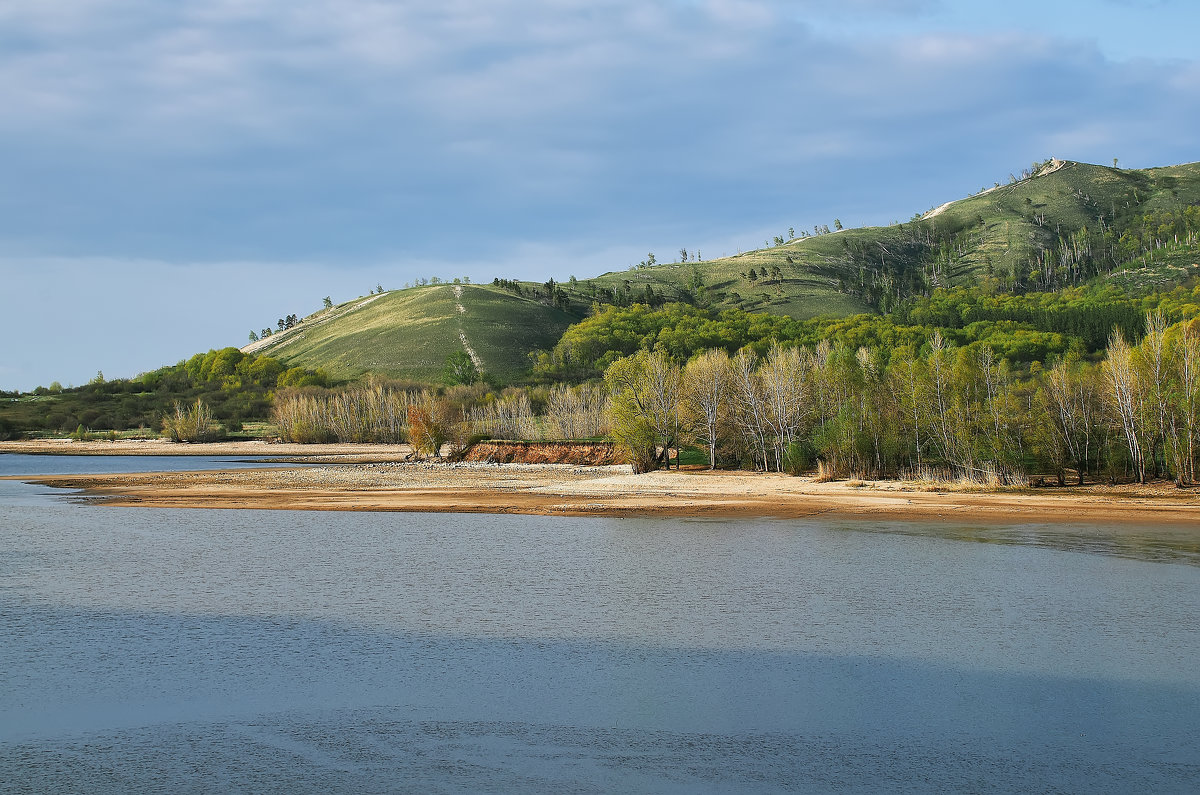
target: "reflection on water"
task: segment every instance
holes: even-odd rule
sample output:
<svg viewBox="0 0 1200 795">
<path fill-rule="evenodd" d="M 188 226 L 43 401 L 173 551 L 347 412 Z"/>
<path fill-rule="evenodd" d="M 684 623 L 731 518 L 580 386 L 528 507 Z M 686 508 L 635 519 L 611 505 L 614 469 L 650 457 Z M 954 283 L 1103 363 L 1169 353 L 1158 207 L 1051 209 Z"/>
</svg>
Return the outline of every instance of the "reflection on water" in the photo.
<svg viewBox="0 0 1200 795">
<path fill-rule="evenodd" d="M 255 468 L 311 466 L 310 464 L 279 462 L 272 458 L 249 456 L 236 457 L 200 455 L 57 455 L 0 453 L 0 478 L 48 475 L 106 474 L 144 472 L 182 472 Z M 77 491 L 0 479 L 0 505 L 44 505 L 70 497 Z"/>
<path fill-rule="evenodd" d="M 43 455 L 0 453 L 0 476 L 96 474 L 143 472 L 220 470 L 277 466 L 305 466 L 293 463 L 274 463 L 274 459 L 253 456 L 169 455 Z"/>
<path fill-rule="evenodd" d="M 723 522 L 505 516 L 125 509 L 26 499 L 30 488 L 15 482 L 0 501 L 0 790 L 20 792 L 418 792 L 1103 791 L 1191 792 L 1200 776 L 1200 567 L 1184 533 L 1171 528 L 951 527 L 811 520 Z"/>
<path fill-rule="evenodd" d="M 1069 523 L 1004 525 L 966 525 L 948 522 L 942 523 L 888 522 L 875 523 L 842 521 L 833 525 L 855 532 L 872 532 L 938 538 L 979 543 L 1040 547 L 1048 549 L 1110 556 L 1159 563 L 1179 563 L 1200 567 L 1200 529 L 1193 525 L 1186 526 L 1161 524 L 1143 526 Z"/>
</svg>

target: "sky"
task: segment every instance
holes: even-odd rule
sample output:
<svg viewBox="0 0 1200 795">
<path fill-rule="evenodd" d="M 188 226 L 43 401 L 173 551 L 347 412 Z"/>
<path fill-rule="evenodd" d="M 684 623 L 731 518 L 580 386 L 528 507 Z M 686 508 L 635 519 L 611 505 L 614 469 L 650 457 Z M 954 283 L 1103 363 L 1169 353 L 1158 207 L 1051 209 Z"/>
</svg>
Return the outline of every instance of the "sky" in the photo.
<svg viewBox="0 0 1200 795">
<path fill-rule="evenodd" d="M 582 278 L 625 268 L 652 253 L 670 262 L 682 246 L 710 258 L 760 246 L 775 235 L 840 220 L 848 226 L 886 224 L 978 190 L 1049 157 L 1142 168 L 1196 161 L 1200 110 L 1200 4 L 1190 0 L 713 0 L 195 0 L 0 0 L 0 390 L 132 376 L 213 348 L 245 344 L 248 333 L 295 314 L 424 277 Z"/>
</svg>

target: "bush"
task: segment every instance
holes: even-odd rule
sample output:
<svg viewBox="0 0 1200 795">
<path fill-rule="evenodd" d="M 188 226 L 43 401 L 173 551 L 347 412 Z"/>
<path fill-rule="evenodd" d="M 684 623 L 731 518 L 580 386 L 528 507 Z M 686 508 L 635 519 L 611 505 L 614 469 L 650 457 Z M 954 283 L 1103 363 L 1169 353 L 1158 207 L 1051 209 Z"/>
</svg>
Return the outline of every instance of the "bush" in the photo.
<svg viewBox="0 0 1200 795">
<path fill-rule="evenodd" d="M 174 412 L 164 417 L 162 424 L 163 432 L 175 442 L 208 442 L 217 440 L 223 436 L 221 428 L 213 421 L 211 413 L 204 401 L 198 398 L 194 405 L 186 409 L 177 401 L 174 405 Z"/>
<path fill-rule="evenodd" d="M 407 416 L 410 442 L 418 455 L 428 454 L 438 457 L 442 446 L 448 438 L 447 429 L 435 410 L 436 406 L 418 405 L 410 405 L 407 410 Z"/>
</svg>

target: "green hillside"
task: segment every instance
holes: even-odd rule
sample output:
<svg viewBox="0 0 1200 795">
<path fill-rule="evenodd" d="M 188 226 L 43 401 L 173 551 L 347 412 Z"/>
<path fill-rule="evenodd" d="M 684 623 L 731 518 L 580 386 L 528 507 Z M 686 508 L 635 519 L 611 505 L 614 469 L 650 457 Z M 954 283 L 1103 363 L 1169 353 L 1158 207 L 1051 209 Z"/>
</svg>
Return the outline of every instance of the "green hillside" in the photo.
<svg viewBox="0 0 1200 795">
<path fill-rule="evenodd" d="M 1029 175 L 890 226 L 850 229 L 781 241 L 772 247 L 712 261 L 663 264 L 604 274 L 582 285 L 610 290 L 616 300 L 640 300 L 648 286 L 665 298 L 807 318 L 819 315 L 842 315 L 874 309 L 884 311 L 904 299 L 940 287 L 991 282 L 1002 291 L 1060 289 L 1113 273 L 1129 263 L 1143 271 L 1138 279 L 1161 282 L 1179 278 L 1179 269 L 1197 262 L 1197 240 L 1178 234 L 1187 225 L 1180 220 L 1190 206 L 1192 229 L 1198 220 L 1194 206 L 1200 204 L 1200 163 L 1145 170 L 1127 170 L 1052 159 L 1031 170 Z"/>
<path fill-rule="evenodd" d="M 1200 263 L 1200 163 L 1137 171 L 1053 159 L 1032 167 L 1019 178 L 889 226 L 837 230 L 790 239 L 778 238 L 774 246 L 716 260 L 652 263 L 587 279 L 538 284 L 497 278 L 492 285 L 438 285 L 413 287 L 358 299 L 311 316 L 297 326 L 248 346 L 243 350 L 275 356 L 288 365 L 323 369 L 335 380 L 352 379 L 368 372 L 422 380 L 440 380 L 447 356 L 468 349 L 480 369 L 505 382 L 519 377 L 530 368 L 530 351 L 551 349 L 569 325 L 587 316 L 593 303 L 622 305 L 679 302 L 715 309 L 731 308 L 803 319 L 888 311 L 940 287 L 983 286 L 996 293 L 1050 292 L 1106 279 L 1128 287 L 1149 289 L 1179 282 Z"/>
<path fill-rule="evenodd" d="M 335 380 L 353 379 L 369 372 L 395 377 L 440 382 L 447 358 L 455 352 L 468 351 L 481 371 L 507 381 L 529 370 L 528 352 L 552 346 L 569 325 L 580 318 L 563 310 L 489 286 L 442 284 L 387 292 L 351 301 L 312 315 L 294 327 L 246 346 L 243 351 L 270 355 L 289 365 L 323 369 Z"/>
</svg>

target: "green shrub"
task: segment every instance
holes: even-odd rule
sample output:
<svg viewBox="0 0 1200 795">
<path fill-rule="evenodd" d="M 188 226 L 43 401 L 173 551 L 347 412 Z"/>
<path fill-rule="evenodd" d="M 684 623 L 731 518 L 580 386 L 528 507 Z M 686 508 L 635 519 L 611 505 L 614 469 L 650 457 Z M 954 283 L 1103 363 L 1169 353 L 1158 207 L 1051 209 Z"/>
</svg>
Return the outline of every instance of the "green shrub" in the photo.
<svg viewBox="0 0 1200 795">
<path fill-rule="evenodd" d="M 783 470 L 793 476 L 799 475 L 812 469 L 816 458 L 815 451 L 809 443 L 794 441 L 787 446 L 784 455 Z"/>
</svg>

